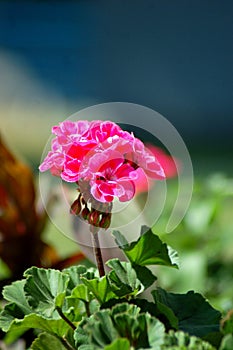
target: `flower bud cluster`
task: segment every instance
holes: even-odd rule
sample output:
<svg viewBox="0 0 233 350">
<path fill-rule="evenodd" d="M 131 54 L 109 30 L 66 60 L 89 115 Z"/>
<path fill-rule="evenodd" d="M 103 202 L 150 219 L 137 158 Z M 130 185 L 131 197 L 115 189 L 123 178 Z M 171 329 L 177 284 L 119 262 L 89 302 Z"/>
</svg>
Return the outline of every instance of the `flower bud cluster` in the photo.
<svg viewBox="0 0 233 350">
<path fill-rule="evenodd" d="M 80 193 L 78 197 L 73 203 L 71 206 L 70 212 L 75 215 L 79 216 L 89 223 L 91 225 L 97 227 L 106 229 L 110 227 L 111 221 L 111 204 L 107 203 L 106 204 L 100 203 L 101 202 L 95 204 L 97 205 L 91 206 L 95 203 L 91 202 L 90 201 L 86 202 L 82 194 Z"/>
</svg>

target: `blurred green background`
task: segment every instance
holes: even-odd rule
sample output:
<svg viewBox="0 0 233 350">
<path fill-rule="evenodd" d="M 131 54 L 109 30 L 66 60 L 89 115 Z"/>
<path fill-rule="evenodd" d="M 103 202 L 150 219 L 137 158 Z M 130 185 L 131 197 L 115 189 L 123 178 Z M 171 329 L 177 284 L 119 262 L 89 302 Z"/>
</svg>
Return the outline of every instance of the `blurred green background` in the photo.
<svg viewBox="0 0 233 350">
<path fill-rule="evenodd" d="M 0 1 L 0 128 L 11 149 L 34 169 L 35 178 L 43 149 L 50 134 L 51 126 L 61 121 L 82 108 L 98 103 L 117 101 L 125 101 L 144 105 L 156 110 L 168 119 L 177 129 L 189 149 L 193 163 L 195 183 L 193 197 L 188 213 L 179 227 L 171 234 L 164 236 L 159 222 L 154 229 L 179 252 L 181 259 L 181 269 L 171 273 L 165 269 L 159 269 L 160 284 L 172 290 L 183 292 L 191 288 L 203 293 L 218 307 L 225 310 L 233 306 L 233 221 L 232 217 L 233 195 L 232 133 L 233 129 L 232 69 L 233 49 L 232 43 L 233 21 L 233 3 L 229 1 L 171 1 L 137 0 L 133 1 L 82 0 L 78 1 Z M 77 250 L 76 245 L 61 234 L 51 223 L 45 233 L 45 239 L 55 245 L 62 258 Z"/>
</svg>

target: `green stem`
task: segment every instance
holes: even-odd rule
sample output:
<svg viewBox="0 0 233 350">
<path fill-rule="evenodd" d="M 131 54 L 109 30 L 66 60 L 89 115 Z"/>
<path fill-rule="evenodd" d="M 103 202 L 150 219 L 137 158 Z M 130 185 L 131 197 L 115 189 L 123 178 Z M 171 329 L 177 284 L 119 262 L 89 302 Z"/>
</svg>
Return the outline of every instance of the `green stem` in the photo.
<svg viewBox="0 0 233 350">
<path fill-rule="evenodd" d="M 56 309 L 58 312 L 60 316 L 72 329 L 73 330 L 77 329 L 76 328 L 76 326 L 65 316 L 60 307 L 56 307 Z"/>
<path fill-rule="evenodd" d="M 85 308 L 87 316 L 88 317 L 90 317 L 91 313 L 90 312 L 89 302 L 86 302 L 85 300 L 84 305 L 85 303 Z"/>
<path fill-rule="evenodd" d="M 75 350 L 68 342 L 65 338 L 63 338 L 59 337 L 60 340 L 64 346 L 67 350 Z"/>
<path fill-rule="evenodd" d="M 104 264 L 103 261 L 102 254 L 99 242 L 98 233 L 98 231 L 95 231 L 95 232 L 91 229 L 93 240 L 93 248 L 95 256 L 98 269 L 100 277 L 105 276 Z"/>
</svg>

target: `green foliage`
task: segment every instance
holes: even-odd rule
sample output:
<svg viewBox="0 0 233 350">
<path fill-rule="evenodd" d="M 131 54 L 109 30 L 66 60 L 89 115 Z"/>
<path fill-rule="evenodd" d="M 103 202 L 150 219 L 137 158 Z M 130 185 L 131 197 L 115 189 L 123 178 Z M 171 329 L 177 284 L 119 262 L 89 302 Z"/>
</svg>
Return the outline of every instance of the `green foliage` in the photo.
<svg viewBox="0 0 233 350">
<path fill-rule="evenodd" d="M 135 242 L 129 244 L 119 232 L 114 233 L 116 240 L 125 254 L 129 261 L 123 262 L 118 259 L 111 259 L 106 263 L 110 270 L 105 276 L 99 277 L 97 269 L 83 266 L 74 266 L 62 271 L 32 267 L 25 272 L 23 280 L 15 282 L 4 288 L 3 295 L 7 303 L 0 314 L 0 327 L 6 333 L 5 342 L 12 343 L 26 331 L 33 328 L 37 330 L 38 336 L 31 345 L 32 350 L 70 349 L 95 350 L 103 349 L 110 350 L 118 349 L 122 350 L 151 349 L 162 350 L 166 349 L 175 350 L 214 350 L 213 346 L 199 337 L 210 339 L 210 333 L 216 332 L 221 342 L 222 336 L 219 331 L 220 313 L 211 307 L 209 303 L 198 293 L 190 292 L 183 294 L 169 293 L 159 287 L 152 291 L 153 303 L 138 296 L 152 285 L 156 279 L 148 266 L 153 265 L 162 265 L 173 268 L 177 268 L 177 253 L 160 240 L 152 231 L 148 230 Z M 231 316 L 222 323 L 221 331 L 225 334 L 221 344 L 223 350 L 228 350 L 232 335 L 232 320 Z"/>
<path fill-rule="evenodd" d="M 218 331 L 221 314 L 210 305 L 200 294 L 190 291 L 185 294 L 181 294 L 169 293 L 159 287 L 158 289 L 152 292 L 155 302 L 160 302 L 161 304 L 171 308 L 178 320 L 179 324 L 179 328 L 188 333 L 194 335 L 201 337 L 206 335 L 211 332 Z"/>
<path fill-rule="evenodd" d="M 95 270 L 90 268 L 89 270 L 87 267 L 80 265 L 78 266 L 72 266 L 63 270 L 63 273 L 66 273 L 69 277 L 68 288 L 70 292 L 78 285 L 81 283 L 81 279 L 84 275 L 88 274 L 88 276 L 94 277 L 95 273 Z"/>
<path fill-rule="evenodd" d="M 158 278 L 154 275 L 153 274 L 150 269 L 147 268 L 147 267 L 134 264 L 132 265 L 136 273 L 138 280 L 141 282 L 145 289 L 146 289 L 152 285 L 157 279 Z"/>
<path fill-rule="evenodd" d="M 65 347 L 60 339 L 53 335 L 48 333 L 41 333 L 37 339 L 32 343 L 31 348 L 33 350 L 67 350 L 67 348 Z"/>
<path fill-rule="evenodd" d="M 221 324 L 221 328 L 222 332 L 225 336 L 223 338 L 221 343 L 220 350 L 229 350 L 233 349 L 233 310 L 230 310 L 226 316 L 222 321 Z"/>
<path fill-rule="evenodd" d="M 116 339 L 120 339 L 118 341 L 124 342 L 124 346 L 129 345 L 136 349 L 145 348 L 158 348 L 163 342 L 165 331 L 163 324 L 155 318 L 150 316 L 148 313 L 140 313 L 140 308 L 134 305 L 130 305 L 125 303 L 114 306 L 111 311 L 108 309 L 102 310 L 96 313 L 89 318 L 82 321 L 77 329 L 76 328 L 75 335 L 76 344 L 80 350 L 83 345 L 92 345 L 96 346 L 96 349 L 102 349 L 109 344 L 111 350 L 111 346 L 116 346 Z M 127 336 L 128 342 L 127 344 L 124 340 Z"/>
<path fill-rule="evenodd" d="M 45 269 L 33 267 L 25 272 L 25 279 L 20 281 L 15 282 L 8 286 L 4 287 L 3 294 L 4 298 L 9 302 L 0 314 L 0 326 L 3 331 L 7 332 L 6 341 L 8 343 L 15 341 L 19 336 L 29 329 L 33 328 L 52 333 L 61 338 L 67 334 L 71 326 L 61 316 L 61 312 L 71 323 L 80 320 L 84 308 L 77 307 L 77 302 L 67 310 L 67 305 L 72 305 L 69 300 L 66 302 L 65 298 L 69 299 L 71 291 L 68 287 L 74 285 L 74 271 L 80 272 L 80 267 L 75 267 L 71 269 L 67 269 L 63 272 L 51 269 Z M 82 271 L 86 273 L 88 269 L 84 268 Z M 75 305 L 75 314 L 74 312 Z"/>
<path fill-rule="evenodd" d="M 69 276 L 60 272 L 56 270 L 50 269 L 40 269 L 33 267 L 25 271 L 24 275 L 26 278 L 26 282 L 24 286 L 25 297 L 27 298 L 28 303 L 33 310 L 41 314 L 46 317 L 52 317 L 53 313 L 57 308 L 62 306 L 64 301 L 65 295 L 69 280 Z"/>
<path fill-rule="evenodd" d="M 172 331 L 169 332 L 169 333 L 165 335 L 165 339 L 164 343 L 161 348 L 161 350 L 165 349 L 168 350 L 215 350 L 215 348 L 210 344 L 197 337 L 193 336 L 190 337 L 188 334 L 181 331 L 176 332 Z"/>
<path fill-rule="evenodd" d="M 117 259 L 112 259 L 107 262 L 107 264 L 112 270 L 108 275 L 109 282 L 111 286 L 112 289 L 117 296 L 122 297 L 128 295 L 135 295 L 141 292 L 144 288 L 143 286 L 137 278 L 137 274 L 135 270 L 130 263 L 126 262 L 122 262 Z"/>
<path fill-rule="evenodd" d="M 114 292 L 111 289 L 110 285 L 106 276 L 104 276 L 100 278 L 90 279 L 82 278 L 82 281 L 87 289 L 87 293 L 89 294 L 89 299 L 93 296 L 90 295 L 93 295 L 99 302 L 101 304 L 116 296 Z"/>
<path fill-rule="evenodd" d="M 29 315 L 27 315 L 22 319 L 15 319 L 12 323 L 9 329 L 10 332 L 7 335 L 7 343 L 11 343 L 17 339 L 19 335 L 24 334 L 25 330 L 29 330 L 31 328 L 39 329 L 53 334 L 59 337 L 63 337 L 68 331 L 69 329 L 69 325 L 62 319 L 48 319 L 42 316 L 33 313 Z"/>
<path fill-rule="evenodd" d="M 211 304 L 215 305 L 215 307 L 225 312 L 233 308 L 233 286 L 232 282 L 233 276 L 233 271 L 232 267 L 233 263 L 233 238 L 232 231 L 233 223 L 232 218 L 233 196 L 233 179 L 223 174 L 208 174 L 205 178 L 195 177 L 194 189 L 190 206 L 181 224 L 170 234 L 164 234 L 164 228 L 166 224 L 174 203 L 172 200 L 166 206 L 161 217 L 152 229 L 165 242 L 178 250 L 182 267 L 179 271 L 173 271 L 170 269 L 160 268 L 157 274 L 161 286 L 165 289 L 180 293 L 184 293 L 188 290 L 195 290 L 207 297 Z M 170 181 L 171 191 L 174 191 L 174 201 L 177 194 Z M 173 197 L 173 193 L 171 193 L 171 200 Z"/>
<path fill-rule="evenodd" d="M 4 287 L 3 293 L 3 297 L 8 301 L 12 303 L 12 305 L 17 305 L 18 308 L 18 312 L 24 314 L 29 314 L 31 311 L 30 307 L 24 293 L 25 280 L 22 280 L 14 282 L 12 284 Z"/>
<path fill-rule="evenodd" d="M 230 310 L 224 319 L 222 320 L 221 325 L 221 329 L 223 334 L 233 334 L 233 310 Z"/>
<path fill-rule="evenodd" d="M 120 350 L 118 349 L 125 350 L 130 350 L 130 343 L 128 339 L 124 338 L 118 338 L 109 345 L 105 346 L 104 350 Z"/>
<path fill-rule="evenodd" d="M 154 234 L 148 227 L 147 232 L 142 235 L 137 241 L 130 244 L 126 241 L 125 237 L 118 231 L 114 231 L 113 235 L 114 235 L 116 242 L 123 251 L 132 264 L 141 266 L 156 265 L 163 265 L 177 268 L 177 264 L 172 262 L 167 245 L 162 242 L 159 237 Z"/>
<path fill-rule="evenodd" d="M 228 335 L 224 336 L 223 341 L 222 339 L 221 345 L 219 350 L 232 350 L 233 348 L 233 335 L 231 334 L 226 334 Z"/>
</svg>

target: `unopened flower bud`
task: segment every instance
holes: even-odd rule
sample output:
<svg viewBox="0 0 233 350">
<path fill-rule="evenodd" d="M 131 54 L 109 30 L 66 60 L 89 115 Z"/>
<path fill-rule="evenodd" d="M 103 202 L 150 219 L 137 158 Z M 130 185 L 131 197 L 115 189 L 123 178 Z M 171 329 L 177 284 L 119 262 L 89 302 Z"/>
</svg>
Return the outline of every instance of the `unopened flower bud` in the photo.
<svg viewBox="0 0 233 350">
<path fill-rule="evenodd" d="M 80 199 L 81 195 L 79 195 L 78 199 L 75 200 L 71 206 L 70 211 L 71 214 L 75 215 L 79 215 L 82 207 L 81 204 Z"/>
<path fill-rule="evenodd" d="M 100 218 L 101 213 L 98 211 L 93 209 L 90 214 L 89 217 L 89 222 L 90 224 L 95 226 L 97 227 L 99 226 Z"/>
<path fill-rule="evenodd" d="M 89 219 L 90 211 L 86 206 L 81 212 L 81 214 L 84 220 L 88 220 Z"/>
<path fill-rule="evenodd" d="M 99 227 L 106 229 L 109 228 L 109 227 L 111 223 L 111 213 L 107 213 L 102 215 L 102 219 L 100 220 Z"/>
</svg>

